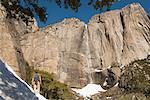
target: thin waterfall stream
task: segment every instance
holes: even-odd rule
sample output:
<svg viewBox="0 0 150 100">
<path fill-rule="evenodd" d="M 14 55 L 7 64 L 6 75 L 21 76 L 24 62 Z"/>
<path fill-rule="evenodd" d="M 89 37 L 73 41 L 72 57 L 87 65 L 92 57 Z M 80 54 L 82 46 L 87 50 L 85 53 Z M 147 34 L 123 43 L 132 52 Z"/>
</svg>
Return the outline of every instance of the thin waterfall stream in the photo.
<svg viewBox="0 0 150 100">
<path fill-rule="evenodd" d="M 85 24 L 85 25 L 85 29 L 87 33 L 86 37 L 87 35 L 86 39 L 86 43 L 87 49 L 86 50 L 86 54 L 87 58 L 86 56 L 87 60 L 87 69 L 86 70 L 88 74 L 88 76 L 90 83 L 93 83 L 92 78 L 92 65 L 91 56 L 89 42 L 88 29 L 87 24 Z"/>
</svg>

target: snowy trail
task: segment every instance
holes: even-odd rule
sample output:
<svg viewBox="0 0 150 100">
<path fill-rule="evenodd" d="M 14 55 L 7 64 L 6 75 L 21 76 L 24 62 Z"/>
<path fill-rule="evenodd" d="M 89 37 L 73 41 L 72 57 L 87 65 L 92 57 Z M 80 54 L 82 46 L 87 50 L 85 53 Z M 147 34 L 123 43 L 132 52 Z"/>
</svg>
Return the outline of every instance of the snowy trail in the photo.
<svg viewBox="0 0 150 100">
<path fill-rule="evenodd" d="M 6 64 L 5 62 L 0 60 L 0 100 L 5 100 L 7 97 L 7 100 L 18 100 L 16 99 L 23 100 L 46 100 L 46 98 L 45 98 L 41 95 L 37 93 L 35 93 L 33 89 L 23 80 L 13 71 L 11 67 Z"/>
</svg>

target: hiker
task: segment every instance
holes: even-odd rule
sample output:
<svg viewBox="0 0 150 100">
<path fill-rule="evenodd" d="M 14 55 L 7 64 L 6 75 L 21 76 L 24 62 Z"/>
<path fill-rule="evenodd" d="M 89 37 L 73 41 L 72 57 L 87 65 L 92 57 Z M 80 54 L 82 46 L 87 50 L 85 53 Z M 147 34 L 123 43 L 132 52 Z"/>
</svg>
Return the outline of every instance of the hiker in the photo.
<svg viewBox="0 0 150 100">
<path fill-rule="evenodd" d="M 33 76 L 32 80 L 32 84 L 33 88 L 34 91 L 39 93 L 40 91 L 41 78 L 40 74 L 36 71 Z"/>
</svg>

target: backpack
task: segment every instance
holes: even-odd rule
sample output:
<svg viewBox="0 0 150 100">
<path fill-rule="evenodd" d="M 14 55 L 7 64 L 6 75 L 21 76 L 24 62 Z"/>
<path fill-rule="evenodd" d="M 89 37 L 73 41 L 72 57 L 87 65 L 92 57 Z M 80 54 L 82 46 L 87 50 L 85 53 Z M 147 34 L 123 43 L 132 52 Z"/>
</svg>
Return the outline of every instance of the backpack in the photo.
<svg viewBox="0 0 150 100">
<path fill-rule="evenodd" d="M 39 81 L 39 77 L 38 73 L 35 73 L 34 76 L 34 81 Z"/>
</svg>

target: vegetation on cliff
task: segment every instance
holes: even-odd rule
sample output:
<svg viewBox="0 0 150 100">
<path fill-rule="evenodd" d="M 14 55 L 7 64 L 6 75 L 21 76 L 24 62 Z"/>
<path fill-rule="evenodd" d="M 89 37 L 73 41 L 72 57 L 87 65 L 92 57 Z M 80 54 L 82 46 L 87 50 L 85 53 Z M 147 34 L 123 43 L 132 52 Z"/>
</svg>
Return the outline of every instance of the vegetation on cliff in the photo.
<svg viewBox="0 0 150 100">
<path fill-rule="evenodd" d="M 139 60 L 138 60 L 131 62 L 129 65 L 125 66 L 125 67 L 120 78 L 119 82 L 119 86 L 117 87 L 113 87 L 107 90 L 107 92 L 96 95 L 92 97 L 93 100 L 97 100 L 101 99 L 103 100 L 107 100 L 108 97 L 112 99 L 110 100 L 150 100 L 150 56 L 145 59 Z"/>
<path fill-rule="evenodd" d="M 73 95 L 69 90 L 67 86 L 67 85 L 64 84 L 59 82 L 54 78 L 54 74 L 50 74 L 47 72 L 39 71 L 39 72 L 42 76 L 41 92 L 45 97 L 51 100 L 52 99 L 57 100 L 61 99 L 62 100 L 69 100 L 73 98 Z"/>
<path fill-rule="evenodd" d="M 41 90 L 41 94 L 48 99 L 53 100 L 53 99 L 56 100 L 60 100 L 58 99 L 65 100 L 71 100 L 73 97 L 73 95 L 70 91 L 67 85 L 63 83 L 60 83 L 60 82 L 56 80 L 55 75 L 51 73 L 51 74 L 47 72 L 38 70 L 33 70 L 33 67 L 29 66 L 28 67 L 27 76 L 27 80 L 25 80 L 29 83 L 27 84 L 31 84 L 32 78 L 34 72 L 38 72 L 41 76 L 42 77 Z"/>
<path fill-rule="evenodd" d="M 120 83 L 120 87 L 123 88 L 124 88 L 124 90 L 128 93 L 142 93 L 147 96 L 150 96 L 150 60 L 146 59 L 142 59 L 144 60 L 138 60 L 133 62 L 127 66 L 126 67 L 124 74 L 121 76 Z"/>
</svg>

